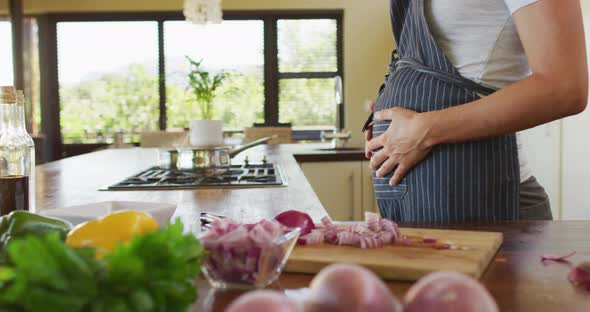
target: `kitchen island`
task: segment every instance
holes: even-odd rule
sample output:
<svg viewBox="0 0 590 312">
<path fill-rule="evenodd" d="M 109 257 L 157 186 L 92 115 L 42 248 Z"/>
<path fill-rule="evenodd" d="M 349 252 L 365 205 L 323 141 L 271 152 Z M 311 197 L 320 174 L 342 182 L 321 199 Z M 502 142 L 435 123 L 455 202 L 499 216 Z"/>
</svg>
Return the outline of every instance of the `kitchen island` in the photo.
<svg viewBox="0 0 590 312">
<path fill-rule="evenodd" d="M 106 150 L 42 165 L 37 168 L 37 207 L 49 209 L 110 200 L 177 203 L 180 210 L 191 211 L 195 210 L 228 216 L 246 222 L 272 217 L 281 211 L 295 209 L 309 213 L 317 222 L 326 213 L 292 154 L 305 155 L 305 147 L 288 145 L 284 146 L 261 146 L 245 152 L 238 157 L 237 161 L 247 155 L 251 161 L 259 161 L 265 154 L 270 162 L 280 163 L 288 180 L 288 186 L 244 189 L 214 189 L 166 191 L 124 191 L 110 192 L 98 191 L 103 187 L 121 180 L 128 176 L 141 171 L 157 163 L 157 151 L 151 149 Z M 587 239 L 590 232 L 590 221 L 573 221 L 569 222 L 526 222 L 471 225 L 409 224 L 405 226 L 493 231 L 504 232 L 504 243 L 482 278 L 482 283 L 489 289 L 503 311 L 590 311 L 590 295 L 574 289 L 566 279 L 570 266 L 562 263 L 541 264 L 540 257 L 544 254 L 566 254 L 574 250 L 578 252 L 572 259 L 573 263 L 590 259 L 590 244 Z M 214 292 L 203 279 L 199 284 L 199 300 L 194 306 L 193 311 L 221 311 L 239 292 Z M 285 289 L 306 287 L 314 276 L 301 274 L 283 274 L 278 282 L 271 287 Z M 404 282 L 390 282 L 389 287 L 400 298 L 412 284 Z M 316 148 L 310 154 L 319 155 Z"/>
</svg>

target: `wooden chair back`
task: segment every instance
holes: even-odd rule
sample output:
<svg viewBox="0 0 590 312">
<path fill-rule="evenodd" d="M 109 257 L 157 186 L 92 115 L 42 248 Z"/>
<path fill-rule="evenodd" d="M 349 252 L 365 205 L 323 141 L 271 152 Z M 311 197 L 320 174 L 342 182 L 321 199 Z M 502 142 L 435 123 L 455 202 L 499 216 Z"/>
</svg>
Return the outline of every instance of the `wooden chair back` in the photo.
<svg viewBox="0 0 590 312">
<path fill-rule="evenodd" d="M 265 137 L 276 135 L 276 138 L 274 138 L 267 144 L 288 144 L 293 142 L 292 136 L 293 138 L 292 128 L 288 127 L 251 127 L 244 130 L 245 137 L 245 141 L 249 142 Z"/>
<path fill-rule="evenodd" d="M 142 147 L 155 148 L 153 147 L 162 148 L 173 148 L 181 146 L 185 144 L 189 132 L 181 131 L 150 131 L 141 133 L 140 138 L 140 146 Z"/>
</svg>

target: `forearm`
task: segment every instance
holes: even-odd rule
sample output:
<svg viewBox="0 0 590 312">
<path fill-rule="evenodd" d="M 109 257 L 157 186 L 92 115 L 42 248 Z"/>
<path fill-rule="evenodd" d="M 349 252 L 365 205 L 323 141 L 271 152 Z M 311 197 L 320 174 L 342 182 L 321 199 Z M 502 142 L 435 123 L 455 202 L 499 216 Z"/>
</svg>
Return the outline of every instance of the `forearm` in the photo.
<svg viewBox="0 0 590 312">
<path fill-rule="evenodd" d="M 518 131 L 530 128 L 583 111 L 587 103 L 587 84 L 543 77 L 542 75 L 533 75 L 528 78 L 516 83 L 493 94 L 476 101 L 447 109 L 423 114 L 430 128 L 425 143 L 430 146 L 445 143 L 454 143 L 480 139 Z M 580 77 L 580 81 L 586 81 L 585 77 Z"/>
<path fill-rule="evenodd" d="M 513 17 L 523 43 L 533 75 L 478 101 L 440 111 L 423 114 L 429 129 L 425 142 L 431 145 L 480 139 L 526 129 L 581 112 L 587 104 L 588 90 L 588 81 L 587 62 L 582 19 L 579 1 L 545 0 L 533 4 L 516 12 Z"/>
</svg>

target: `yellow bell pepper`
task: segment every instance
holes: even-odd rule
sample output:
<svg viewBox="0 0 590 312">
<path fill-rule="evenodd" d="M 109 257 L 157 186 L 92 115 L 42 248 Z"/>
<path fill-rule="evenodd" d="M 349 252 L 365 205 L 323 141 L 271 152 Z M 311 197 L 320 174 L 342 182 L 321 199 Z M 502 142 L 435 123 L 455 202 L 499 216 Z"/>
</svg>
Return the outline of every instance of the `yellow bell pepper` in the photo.
<svg viewBox="0 0 590 312">
<path fill-rule="evenodd" d="M 93 247 L 98 249 L 97 254 L 98 258 L 114 249 L 115 245 L 120 242 L 125 243 L 129 242 L 136 235 L 157 230 L 158 225 L 154 218 L 144 212 L 134 211 L 123 211 L 113 213 L 101 218 L 82 223 L 73 228 L 68 234 L 66 238 L 66 244 L 73 247 Z"/>
</svg>

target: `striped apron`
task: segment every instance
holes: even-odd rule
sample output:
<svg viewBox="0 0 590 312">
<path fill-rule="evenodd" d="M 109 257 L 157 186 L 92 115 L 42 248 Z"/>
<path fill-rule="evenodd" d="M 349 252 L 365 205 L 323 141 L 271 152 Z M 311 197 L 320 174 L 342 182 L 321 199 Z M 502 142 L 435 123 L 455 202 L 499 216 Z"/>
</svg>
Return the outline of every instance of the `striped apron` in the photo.
<svg viewBox="0 0 590 312">
<path fill-rule="evenodd" d="M 414 167 L 397 186 L 391 187 L 388 183 L 394 173 L 379 179 L 373 171 L 375 193 L 380 211 L 384 217 L 403 222 L 464 222 L 517 220 L 519 216 L 519 193 L 520 175 L 515 133 L 487 139 L 456 144 L 443 144 L 435 147 L 425 159 Z M 440 110 L 474 101 L 495 91 L 463 77 L 439 48 L 430 32 L 424 12 L 424 0 L 391 0 L 391 19 L 399 57 L 394 57 L 384 84 L 379 93 L 375 108 L 378 111 L 397 106 L 420 112 Z M 379 136 L 389 128 L 389 120 L 373 124 L 373 136 Z"/>
</svg>

